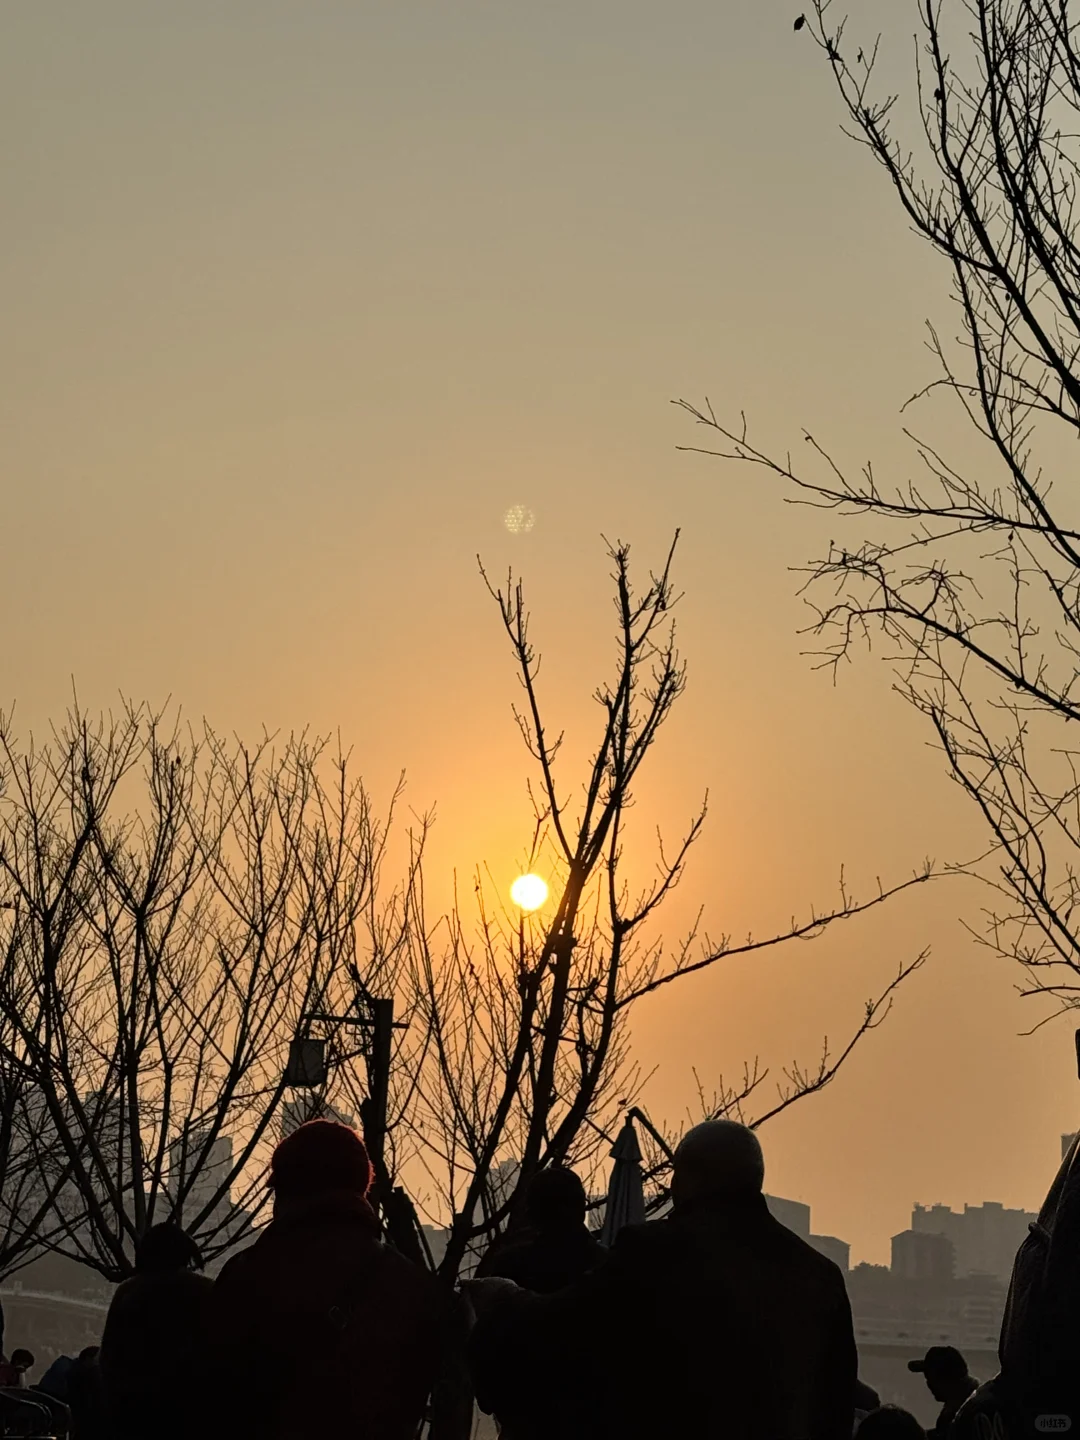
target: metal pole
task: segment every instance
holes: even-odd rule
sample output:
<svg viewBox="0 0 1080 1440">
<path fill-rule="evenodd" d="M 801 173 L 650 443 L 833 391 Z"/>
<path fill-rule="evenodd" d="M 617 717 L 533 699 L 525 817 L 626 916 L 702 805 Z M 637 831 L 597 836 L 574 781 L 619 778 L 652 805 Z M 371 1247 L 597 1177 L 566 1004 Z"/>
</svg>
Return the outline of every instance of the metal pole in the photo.
<svg viewBox="0 0 1080 1440">
<path fill-rule="evenodd" d="M 372 1019 L 372 1043 L 369 1076 L 371 1106 L 372 1132 L 368 1139 L 375 1165 L 380 1169 L 383 1164 L 387 1121 L 393 1031 L 394 1027 L 394 1003 L 392 999 L 373 999 L 371 1003 Z"/>
</svg>

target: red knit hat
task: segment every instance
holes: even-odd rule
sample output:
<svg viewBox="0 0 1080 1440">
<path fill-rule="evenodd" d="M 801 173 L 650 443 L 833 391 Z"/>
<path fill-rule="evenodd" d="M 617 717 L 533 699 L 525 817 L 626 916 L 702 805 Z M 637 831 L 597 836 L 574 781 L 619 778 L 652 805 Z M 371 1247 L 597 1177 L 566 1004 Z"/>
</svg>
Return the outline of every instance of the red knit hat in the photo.
<svg viewBox="0 0 1080 1440">
<path fill-rule="evenodd" d="M 366 1195 L 372 1182 L 372 1170 L 367 1150 L 360 1136 L 349 1126 L 325 1119 L 315 1119 L 301 1125 L 278 1144 L 271 1159 L 270 1186 L 279 1195 L 299 1195 L 331 1190 L 340 1190 Z"/>
</svg>

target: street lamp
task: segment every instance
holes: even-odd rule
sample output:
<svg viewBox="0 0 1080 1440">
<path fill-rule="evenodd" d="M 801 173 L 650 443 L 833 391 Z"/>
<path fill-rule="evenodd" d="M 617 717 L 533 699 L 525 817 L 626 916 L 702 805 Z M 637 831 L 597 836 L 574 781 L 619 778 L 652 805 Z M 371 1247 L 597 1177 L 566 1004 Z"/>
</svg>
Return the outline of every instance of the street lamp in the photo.
<svg viewBox="0 0 1080 1440">
<path fill-rule="evenodd" d="M 301 1016 L 297 1033 L 290 1043 L 288 1060 L 283 1079 L 286 1087 L 315 1090 L 325 1084 L 329 1073 L 325 1039 L 308 1034 L 311 1023 L 324 1023 L 354 1026 L 360 1031 L 359 1053 L 368 1064 L 369 1094 L 360 1107 L 365 1141 L 377 1175 L 382 1175 L 386 1131 L 393 1030 L 408 1028 L 406 1022 L 394 1022 L 394 999 L 373 997 L 361 984 L 348 1016 L 311 1012 Z"/>
<path fill-rule="evenodd" d="M 361 1102 L 360 1113 L 363 1136 L 375 1176 L 375 1192 L 391 1244 L 421 1267 L 425 1265 L 423 1233 L 414 1208 L 404 1189 L 392 1186 L 384 1159 L 393 1030 L 409 1028 L 406 1022 L 394 1021 L 394 1001 L 388 998 L 375 998 L 356 977 L 357 994 L 346 1016 L 310 1012 L 301 1016 L 296 1034 L 291 1042 L 283 1084 L 295 1088 L 317 1088 L 325 1084 L 329 1071 L 326 1039 L 311 1036 L 307 1029 L 313 1022 L 356 1026 L 360 1033 L 359 1053 L 367 1061 L 370 1094 Z"/>
</svg>

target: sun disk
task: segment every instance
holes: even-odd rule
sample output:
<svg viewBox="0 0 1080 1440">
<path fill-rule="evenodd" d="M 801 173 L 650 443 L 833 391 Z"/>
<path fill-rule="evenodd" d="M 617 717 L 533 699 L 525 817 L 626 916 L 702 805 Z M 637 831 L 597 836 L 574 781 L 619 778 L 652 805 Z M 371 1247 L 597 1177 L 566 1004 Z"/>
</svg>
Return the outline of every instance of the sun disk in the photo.
<svg viewBox="0 0 1080 1440">
<path fill-rule="evenodd" d="M 548 898 L 549 891 L 548 886 L 543 877 L 530 873 L 518 877 L 511 887 L 510 894 L 513 901 L 522 911 L 531 912 L 540 908 Z"/>
</svg>

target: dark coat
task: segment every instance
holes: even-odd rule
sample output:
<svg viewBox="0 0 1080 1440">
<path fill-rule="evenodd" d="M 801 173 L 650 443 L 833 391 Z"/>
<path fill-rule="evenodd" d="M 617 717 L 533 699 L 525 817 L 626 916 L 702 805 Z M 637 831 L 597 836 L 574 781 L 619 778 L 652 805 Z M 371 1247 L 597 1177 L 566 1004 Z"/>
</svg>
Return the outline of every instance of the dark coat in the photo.
<svg viewBox="0 0 1080 1440">
<path fill-rule="evenodd" d="M 507 1278 L 524 1289 L 540 1294 L 552 1294 L 573 1284 L 598 1265 L 606 1252 L 598 1240 L 583 1225 L 569 1231 L 539 1234 L 508 1244 L 486 1257 L 477 1270 L 477 1278 L 486 1276 Z"/>
<path fill-rule="evenodd" d="M 120 1435 L 187 1435 L 196 1414 L 194 1404 L 195 1380 L 204 1363 L 208 1301 L 213 1283 L 203 1275 L 188 1271 L 138 1273 L 118 1287 L 110 1304 L 98 1358 L 105 1399 Z"/>
<path fill-rule="evenodd" d="M 959 1410 L 979 1389 L 979 1381 L 969 1376 L 963 1388 L 965 1392 L 949 1403 L 944 1404 L 933 1427 L 927 1432 L 928 1440 L 946 1440 L 953 1432 L 953 1424 Z"/>
<path fill-rule="evenodd" d="M 71 1440 L 117 1440 L 117 1431 L 111 1422 L 104 1392 L 104 1386 L 97 1355 L 90 1356 L 83 1354 L 76 1361 L 68 1375 L 66 1400 L 71 1412 Z M 190 1378 L 185 1381 L 185 1396 L 192 1395 L 196 1387 L 191 1387 Z M 197 1417 L 202 1417 L 201 1396 L 200 1404 L 191 1406 Z M 189 1435 L 193 1432 L 190 1427 L 185 1434 Z"/>
<path fill-rule="evenodd" d="M 358 1195 L 330 1192 L 288 1204 L 279 1199 L 273 1219 L 253 1245 L 229 1261 L 215 1284 L 211 1315 L 212 1363 L 220 1390 L 215 1429 L 234 1440 L 404 1440 L 416 1433 L 438 1365 L 444 1322 L 443 1296 L 434 1278 L 380 1242 L 372 1211 Z"/>
<path fill-rule="evenodd" d="M 479 1321 L 473 1336 L 473 1372 L 479 1403 L 514 1428 L 555 1437 L 585 1436 L 599 1440 L 655 1440 L 662 1436 L 684 1436 L 699 1440 L 851 1440 L 857 1364 L 849 1303 L 840 1269 L 772 1218 L 759 1196 L 750 1204 L 704 1207 L 622 1231 L 605 1261 L 574 1288 L 552 1297 L 518 1295 L 497 1305 Z"/>
</svg>

